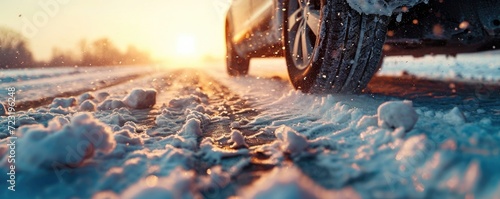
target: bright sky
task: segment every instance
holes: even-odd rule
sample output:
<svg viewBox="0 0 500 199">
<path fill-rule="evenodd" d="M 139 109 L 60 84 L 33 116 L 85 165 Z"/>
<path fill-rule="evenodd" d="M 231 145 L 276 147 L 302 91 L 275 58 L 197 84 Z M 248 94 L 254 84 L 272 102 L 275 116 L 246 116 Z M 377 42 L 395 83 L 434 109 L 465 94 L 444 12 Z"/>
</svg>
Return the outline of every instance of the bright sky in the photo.
<svg viewBox="0 0 500 199">
<path fill-rule="evenodd" d="M 1 0 L 0 5 L 0 26 L 4 26 L 18 31 L 29 39 L 30 45 L 36 59 L 48 59 L 51 55 L 53 46 L 63 49 L 75 49 L 79 40 L 85 38 L 89 41 L 104 37 L 110 38 L 114 44 L 123 50 L 130 44 L 135 45 L 140 49 L 149 51 L 153 57 L 158 59 L 171 58 L 198 58 L 208 55 L 221 57 L 225 54 L 224 35 L 223 29 L 225 13 L 229 0 L 150 0 L 144 1 L 132 0 L 27 0 Z"/>
</svg>

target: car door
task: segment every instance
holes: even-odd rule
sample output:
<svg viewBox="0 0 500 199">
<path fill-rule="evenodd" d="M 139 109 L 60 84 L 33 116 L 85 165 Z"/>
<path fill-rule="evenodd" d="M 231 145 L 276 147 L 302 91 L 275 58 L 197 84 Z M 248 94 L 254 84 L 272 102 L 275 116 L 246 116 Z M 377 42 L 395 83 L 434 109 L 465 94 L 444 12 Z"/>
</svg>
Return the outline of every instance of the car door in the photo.
<svg viewBox="0 0 500 199">
<path fill-rule="evenodd" d="M 232 3 L 230 12 L 232 21 L 233 35 L 239 35 L 243 34 L 249 30 L 250 26 L 251 4 L 252 0 L 234 0 Z"/>
<path fill-rule="evenodd" d="M 273 1 L 276 1 L 274 0 L 252 0 L 251 3 L 251 13 L 250 20 L 252 24 L 253 22 L 253 26 L 259 25 L 259 26 L 264 24 L 269 21 L 271 16 L 272 16 L 273 6 Z"/>
</svg>

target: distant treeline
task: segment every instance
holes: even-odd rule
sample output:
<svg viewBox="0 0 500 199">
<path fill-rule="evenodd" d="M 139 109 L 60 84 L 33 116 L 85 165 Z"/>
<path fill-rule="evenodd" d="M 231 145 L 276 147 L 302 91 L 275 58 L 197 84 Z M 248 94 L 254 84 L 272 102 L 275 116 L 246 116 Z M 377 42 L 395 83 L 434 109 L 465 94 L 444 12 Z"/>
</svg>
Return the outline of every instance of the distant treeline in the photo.
<svg viewBox="0 0 500 199">
<path fill-rule="evenodd" d="M 40 67 L 63 66 L 99 66 L 122 65 L 127 65 L 148 64 L 153 62 L 153 61 L 148 53 L 140 50 L 133 46 L 129 46 L 125 52 L 121 52 L 108 38 L 103 38 L 89 42 L 83 39 L 77 45 L 76 50 L 62 50 L 57 48 L 53 48 L 52 53 L 52 57 L 47 61 L 38 61 L 34 60 L 31 50 L 29 48 L 27 40 L 20 34 L 10 29 L 0 27 L 0 68 L 25 68 Z"/>
</svg>

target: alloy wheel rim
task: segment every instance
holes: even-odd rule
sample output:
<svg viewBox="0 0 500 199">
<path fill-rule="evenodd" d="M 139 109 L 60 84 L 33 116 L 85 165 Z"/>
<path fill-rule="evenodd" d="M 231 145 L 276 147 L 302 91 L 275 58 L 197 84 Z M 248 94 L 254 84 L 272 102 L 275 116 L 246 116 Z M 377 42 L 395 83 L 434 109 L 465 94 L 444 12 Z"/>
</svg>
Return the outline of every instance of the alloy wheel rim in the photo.
<svg viewBox="0 0 500 199">
<path fill-rule="evenodd" d="M 309 65 L 313 57 L 313 53 L 315 49 L 316 40 L 319 35 L 320 17 L 320 4 L 318 1 L 304 0 L 290 0 L 289 7 L 287 24 L 288 40 L 288 44 L 293 62 L 296 68 L 300 70 L 306 69 Z"/>
</svg>

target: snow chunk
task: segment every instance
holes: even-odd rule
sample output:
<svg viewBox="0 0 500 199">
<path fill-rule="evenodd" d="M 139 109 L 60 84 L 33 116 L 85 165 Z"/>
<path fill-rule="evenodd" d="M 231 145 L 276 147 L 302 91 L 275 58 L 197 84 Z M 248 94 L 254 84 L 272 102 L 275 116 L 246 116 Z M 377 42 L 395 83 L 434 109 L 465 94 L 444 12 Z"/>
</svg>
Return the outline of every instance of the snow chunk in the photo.
<svg viewBox="0 0 500 199">
<path fill-rule="evenodd" d="M 454 107 L 452 110 L 444 115 L 443 114 L 443 119 L 444 119 L 449 123 L 455 125 L 460 125 L 465 123 L 466 121 L 466 119 L 463 113 L 462 112 L 458 107 Z"/>
<path fill-rule="evenodd" d="M 120 126 L 123 126 L 126 122 L 130 121 L 137 122 L 137 120 L 127 109 L 123 108 L 119 109 L 117 110 L 119 111 L 114 111 L 114 112 L 108 115 L 103 116 L 99 118 L 101 121 L 107 124 L 112 124 Z"/>
<path fill-rule="evenodd" d="M 90 100 L 86 100 L 84 101 L 80 104 L 79 109 L 81 111 L 85 111 L 92 112 L 96 111 L 97 105 L 93 102 Z"/>
<path fill-rule="evenodd" d="M 422 164 L 423 162 L 418 161 L 425 157 L 422 157 L 430 154 L 434 151 L 436 147 L 434 142 L 430 141 L 425 134 L 421 134 L 421 135 L 411 137 L 406 140 L 401 147 L 395 157 L 396 160 L 400 161 L 404 164 L 414 163 L 415 164 Z M 417 165 L 412 165 L 415 166 Z"/>
<path fill-rule="evenodd" d="M 178 135 L 179 135 L 186 138 L 197 138 L 197 137 L 202 135 L 201 125 L 201 121 L 197 119 L 193 118 L 191 118 L 187 120 L 187 121 L 178 133 Z"/>
<path fill-rule="evenodd" d="M 59 107 L 64 108 L 68 108 L 73 106 L 77 104 L 77 102 L 76 98 L 72 97 L 68 98 L 55 98 L 51 104 L 50 103 L 49 108 L 57 108 Z"/>
<path fill-rule="evenodd" d="M 185 97 L 173 99 L 169 101 L 168 106 L 168 108 L 174 111 L 179 111 L 190 108 L 193 108 L 197 106 L 202 103 L 202 101 L 200 97 L 194 95 L 190 95 Z"/>
<path fill-rule="evenodd" d="M 49 169 L 55 166 L 63 166 L 74 167 L 78 166 L 85 160 L 96 156 L 96 152 L 109 153 L 115 148 L 116 143 L 109 127 L 96 119 L 91 114 L 85 113 L 81 113 L 76 115 L 69 121 L 62 117 L 57 117 L 51 120 L 46 128 L 42 124 L 22 126 L 18 129 L 19 134 L 17 151 L 19 155 L 16 162 L 18 168 L 22 170 L 35 171 L 39 168 L 44 168 Z"/>
<path fill-rule="evenodd" d="M 121 100 L 111 99 L 107 99 L 98 106 L 98 110 L 111 110 L 121 108 L 126 106 Z"/>
<path fill-rule="evenodd" d="M 165 177 L 159 177 L 152 175 L 145 178 L 141 180 L 135 184 L 126 189 L 123 193 L 120 198 L 131 199 L 145 198 L 152 199 L 175 198 L 201 198 L 201 195 L 193 190 L 195 190 L 195 175 L 194 171 L 187 171 L 181 168 L 176 168 L 169 176 Z"/>
<path fill-rule="evenodd" d="M 231 134 L 231 138 L 229 140 L 230 143 L 234 143 L 231 146 L 231 148 L 239 148 L 246 147 L 248 146 L 245 141 L 245 139 L 243 135 L 240 131 L 236 130 L 233 130 Z"/>
<path fill-rule="evenodd" d="M 297 168 L 293 166 L 283 168 L 276 168 L 268 175 L 263 176 L 252 185 L 240 192 L 239 194 L 243 196 L 242 198 L 288 198 L 292 199 L 297 198 L 362 198 L 353 189 L 348 187 L 338 191 L 334 191 L 326 190 L 313 182 L 311 179 L 306 176 Z"/>
<path fill-rule="evenodd" d="M 347 0 L 347 1 L 351 8 L 352 8 L 360 13 L 369 14 L 373 14 L 391 16 L 392 14 L 395 10 L 404 6 L 411 7 L 423 2 L 428 2 L 428 0 L 369 0 L 371 1 L 363 0 Z"/>
<path fill-rule="evenodd" d="M 78 97 L 78 101 L 80 104 L 86 101 L 87 100 L 93 100 L 95 98 L 93 94 L 91 92 L 88 92 L 84 93 L 79 96 Z"/>
<path fill-rule="evenodd" d="M 377 116 L 368 116 L 364 115 L 366 116 L 362 116 L 362 118 L 358 121 L 356 125 L 356 129 L 362 130 L 367 128 L 371 126 L 377 126 L 378 118 Z"/>
<path fill-rule="evenodd" d="M 142 109 L 149 108 L 155 105 L 156 101 L 156 99 L 157 91 L 153 89 L 146 89 L 148 90 L 142 89 L 133 89 L 123 100 L 124 104 L 125 104 L 129 107 L 137 109 Z"/>
<path fill-rule="evenodd" d="M 114 137 L 117 143 L 127 144 L 134 145 L 142 145 L 144 144 L 143 140 L 138 136 L 140 135 L 135 134 L 129 129 L 124 129 L 115 133 Z"/>
<path fill-rule="evenodd" d="M 410 131 L 416 123 L 418 119 L 418 115 L 414 109 L 411 101 L 405 101 L 396 101 L 386 102 L 380 105 L 377 111 L 378 113 L 378 126 L 382 128 L 395 129 L 400 127 L 404 128 L 406 132 Z"/>
<path fill-rule="evenodd" d="M 109 93 L 105 92 L 101 92 L 99 93 L 94 97 L 100 102 L 101 102 L 107 99 L 110 95 Z"/>
<path fill-rule="evenodd" d="M 307 138 L 303 135 L 299 134 L 298 132 L 291 128 L 286 126 L 280 126 L 279 128 L 275 130 L 275 134 L 277 138 L 281 141 L 281 149 L 285 152 L 287 152 L 293 155 L 301 152 L 305 150 L 308 146 Z"/>
</svg>

